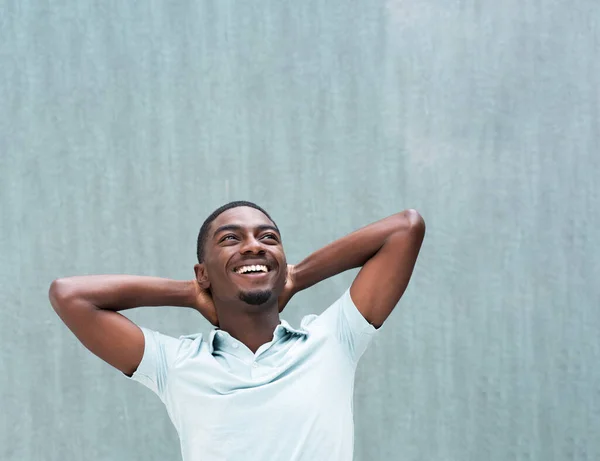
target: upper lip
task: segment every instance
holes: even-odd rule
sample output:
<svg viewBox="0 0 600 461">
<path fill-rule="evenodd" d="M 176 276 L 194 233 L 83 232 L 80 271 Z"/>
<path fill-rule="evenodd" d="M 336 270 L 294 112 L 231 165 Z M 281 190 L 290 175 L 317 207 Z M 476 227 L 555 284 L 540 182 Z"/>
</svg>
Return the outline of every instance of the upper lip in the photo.
<svg viewBox="0 0 600 461">
<path fill-rule="evenodd" d="M 273 266 L 272 264 L 266 261 L 255 261 L 247 260 L 249 261 L 245 261 L 235 264 L 232 269 L 235 273 L 239 268 L 246 266 L 259 265 L 263 265 L 267 267 L 268 271 L 272 270 Z"/>
</svg>

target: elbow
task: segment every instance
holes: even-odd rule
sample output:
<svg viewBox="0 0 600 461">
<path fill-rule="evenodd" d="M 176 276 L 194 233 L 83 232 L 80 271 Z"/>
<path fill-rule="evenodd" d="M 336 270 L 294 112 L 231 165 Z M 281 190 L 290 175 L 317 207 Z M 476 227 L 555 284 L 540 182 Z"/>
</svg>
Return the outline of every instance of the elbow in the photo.
<svg viewBox="0 0 600 461">
<path fill-rule="evenodd" d="M 423 217 L 417 210 L 413 209 L 409 209 L 407 212 L 411 230 L 413 230 L 418 233 L 424 235 L 426 229 L 426 225 Z"/>
<path fill-rule="evenodd" d="M 404 245 L 408 241 L 414 242 L 414 244 L 420 246 L 424 238 L 426 229 L 425 221 L 419 212 L 414 209 L 408 209 L 394 215 L 395 223 L 392 228 L 385 241 L 394 240 L 400 245 Z"/>
<path fill-rule="evenodd" d="M 424 219 L 418 211 L 414 209 L 408 209 L 400 213 L 400 215 L 402 218 L 402 230 L 422 236 L 424 236 L 426 229 L 426 225 Z"/>
<path fill-rule="evenodd" d="M 55 279 L 51 284 L 49 288 L 48 294 L 51 304 L 55 311 L 58 311 L 60 308 L 65 306 L 74 296 L 74 291 L 69 283 L 68 279 Z"/>
</svg>

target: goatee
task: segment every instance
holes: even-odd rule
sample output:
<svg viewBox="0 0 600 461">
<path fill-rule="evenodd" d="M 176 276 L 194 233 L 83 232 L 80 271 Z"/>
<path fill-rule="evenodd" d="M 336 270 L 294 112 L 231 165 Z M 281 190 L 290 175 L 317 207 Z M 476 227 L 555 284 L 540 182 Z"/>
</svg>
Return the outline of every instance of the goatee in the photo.
<svg viewBox="0 0 600 461">
<path fill-rule="evenodd" d="M 270 298 L 272 294 L 272 290 L 257 290 L 259 291 L 243 292 L 239 292 L 239 299 L 244 302 L 250 305 L 261 305 L 267 302 Z"/>
</svg>

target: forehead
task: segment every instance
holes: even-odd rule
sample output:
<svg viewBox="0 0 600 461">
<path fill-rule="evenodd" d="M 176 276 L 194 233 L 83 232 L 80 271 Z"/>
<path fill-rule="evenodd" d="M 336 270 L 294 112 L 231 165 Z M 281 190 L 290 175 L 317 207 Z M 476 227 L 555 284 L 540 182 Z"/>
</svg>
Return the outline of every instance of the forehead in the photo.
<svg viewBox="0 0 600 461">
<path fill-rule="evenodd" d="M 215 218 L 211 226 L 211 233 L 220 227 L 226 225 L 237 225 L 246 228 L 253 228 L 262 225 L 273 225 L 273 222 L 261 211 L 251 207 L 242 206 L 240 207 L 236 207 L 225 211 Z"/>
</svg>

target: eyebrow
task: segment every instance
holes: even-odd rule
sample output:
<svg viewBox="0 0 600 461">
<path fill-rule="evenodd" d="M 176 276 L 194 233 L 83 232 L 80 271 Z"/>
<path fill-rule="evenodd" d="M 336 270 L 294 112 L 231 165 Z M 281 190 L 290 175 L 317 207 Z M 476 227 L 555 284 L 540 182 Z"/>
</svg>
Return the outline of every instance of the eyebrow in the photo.
<svg viewBox="0 0 600 461">
<path fill-rule="evenodd" d="M 227 225 L 223 225 L 216 229 L 213 235 L 213 238 L 221 232 L 228 231 L 239 231 L 243 230 L 242 226 L 233 224 L 229 224 Z M 275 231 L 279 235 L 279 230 L 272 225 L 264 224 L 263 225 L 259 225 L 254 228 L 259 231 L 270 230 Z"/>
</svg>

